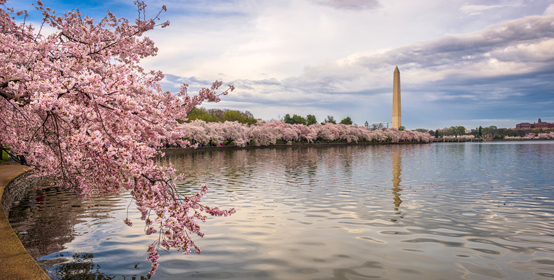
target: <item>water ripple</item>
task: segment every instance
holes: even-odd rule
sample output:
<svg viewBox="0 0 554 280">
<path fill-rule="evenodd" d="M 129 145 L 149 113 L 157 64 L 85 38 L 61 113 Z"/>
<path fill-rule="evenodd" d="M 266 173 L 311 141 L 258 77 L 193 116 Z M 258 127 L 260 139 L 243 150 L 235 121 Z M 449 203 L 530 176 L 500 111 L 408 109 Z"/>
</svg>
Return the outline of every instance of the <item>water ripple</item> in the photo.
<svg viewBox="0 0 554 280">
<path fill-rule="evenodd" d="M 235 208 L 239 211 L 234 216 L 210 218 L 203 226 L 206 237 L 195 239 L 204 252 L 200 255 L 185 255 L 173 251 L 160 253 L 160 270 L 150 279 L 181 279 L 185 278 L 226 279 L 517 279 L 554 278 L 554 177 L 550 169 L 554 164 L 554 142 L 527 142 L 523 143 L 450 143 L 427 145 L 398 145 L 321 147 L 199 152 L 174 156 L 161 160 L 160 164 L 171 164 L 188 176 L 178 184 L 181 192 L 188 194 L 198 191 L 203 182 L 211 187 L 204 204 Z M 15 229 L 23 232 L 22 241 L 53 279 L 63 279 L 75 272 L 84 277 L 130 279 L 144 277 L 149 269 L 145 250 L 153 238 L 143 235 L 138 211 L 130 207 L 129 217 L 138 225 L 130 228 L 123 224 L 130 198 L 128 194 L 117 197 L 100 197 L 82 202 L 67 192 L 55 188 L 39 189 L 13 210 L 10 220 Z"/>
</svg>

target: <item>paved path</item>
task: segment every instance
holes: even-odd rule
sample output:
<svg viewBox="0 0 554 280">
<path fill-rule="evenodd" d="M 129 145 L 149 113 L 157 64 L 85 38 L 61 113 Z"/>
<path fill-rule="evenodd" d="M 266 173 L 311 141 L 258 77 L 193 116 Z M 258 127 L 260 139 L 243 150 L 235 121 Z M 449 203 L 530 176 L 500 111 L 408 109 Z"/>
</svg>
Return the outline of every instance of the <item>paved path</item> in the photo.
<svg viewBox="0 0 554 280">
<path fill-rule="evenodd" d="M 1 202 L 0 205 L 0 279 L 50 279 L 27 252 L 12 228 L 5 214 Z M 13 179 L 29 170 L 27 167 L 17 164 L 10 164 L 2 163 L 0 166 L 0 201 L 5 188 Z"/>
</svg>

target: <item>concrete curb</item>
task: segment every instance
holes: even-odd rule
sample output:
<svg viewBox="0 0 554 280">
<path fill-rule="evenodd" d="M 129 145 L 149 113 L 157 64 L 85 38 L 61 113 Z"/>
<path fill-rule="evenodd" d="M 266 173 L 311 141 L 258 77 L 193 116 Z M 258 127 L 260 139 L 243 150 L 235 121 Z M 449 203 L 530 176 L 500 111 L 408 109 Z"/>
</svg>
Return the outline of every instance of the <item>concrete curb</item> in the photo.
<svg viewBox="0 0 554 280">
<path fill-rule="evenodd" d="M 28 171 L 28 167 L 20 165 L 0 164 L 0 196 L 0 224 L 0 278 L 5 279 L 43 279 L 48 280 L 50 279 L 31 256 L 28 253 L 21 243 L 11 226 L 6 216 L 1 202 L 4 190 L 14 179 Z"/>
</svg>

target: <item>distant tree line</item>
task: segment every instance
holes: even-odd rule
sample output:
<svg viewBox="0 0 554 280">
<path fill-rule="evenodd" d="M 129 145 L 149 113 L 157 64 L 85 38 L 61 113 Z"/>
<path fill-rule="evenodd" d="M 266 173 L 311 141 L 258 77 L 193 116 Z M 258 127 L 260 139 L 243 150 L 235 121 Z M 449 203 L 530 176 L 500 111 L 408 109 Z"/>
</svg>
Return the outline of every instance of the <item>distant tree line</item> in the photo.
<svg viewBox="0 0 554 280">
<path fill-rule="evenodd" d="M 467 135 L 472 135 L 476 138 L 493 139 L 505 139 L 505 137 L 524 137 L 532 133 L 538 135 L 544 132 L 553 131 L 546 129 L 523 129 L 503 128 L 499 128 L 496 126 L 492 125 L 488 127 L 484 127 L 480 126 L 474 129 L 469 130 L 462 126 L 457 126 L 445 127 L 441 129 L 431 130 L 426 129 L 422 128 L 415 129 L 415 131 L 423 132 L 427 132 L 434 136 L 435 138 L 439 138 L 447 136 L 451 136 L 456 137 Z"/>
<path fill-rule="evenodd" d="M 249 124 L 249 125 L 257 123 L 258 119 L 255 118 L 251 112 L 247 111 L 241 112 L 243 111 L 224 109 L 208 109 L 201 107 L 199 108 L 195 107 L 187 114 L 187 122 L 190 122 L 194 120 L 202 120 L 206 122 L 215 122 L 236 121 L 243 124 Z"/>
<path fill-rule="evenodd" d="M 207 122 L 215 122 L 236 121 L 242 124 L 246 124 L 251 125 L 257 123 L 259 119 L 255 118 L 253 114 L 248 111 L 244 111 L 224 109 L 210 109 L 194 107 L 188 114 L 186 123 L 196 120 L 201 120 Z M 279 120 L 287 124 L 300 124 L 308 126 L 319 123 L 314 115 L 309 114 L 305 117 L 295 114 L 291 115 L 287 114 Z M 328 123 L 337 124 L 337 122 L 333 116 L 327 116 L 321 124 L 323 125 Z M 348 116 L 339 122 L 338 124 L 353 125 L 353 120 Z"/>
<path fill-rule="evenodd" d="M 407 130 L 403 131 L 393 128 L 378 130 L 370 130 L 362 126 L 342 124 L 325 123 L 324 125 L 317 123 L 307 126 L 303 124 L 290 124 L 275 120 L 267 123 L 261 120 L 252 125 L 242 124 L 236 121 L 216 122 L 207 122 L 200 120 L 193 121 L 181 124 L 185 132 L 182 137 L 200 145 L 213 146 L 234 145 L 239 146 L 254 145 L 261 146 L 274 145 L 279 141 L 291 145 L 295 142 L 308 143 L 329 143 L 336 141 L 346 143 L 357 142 L 389 142 L 393 143 L 406 142 L 432 142 L 433 136 L 428 133 Z"/>
<path fill-rule="evenodd" d="M 294 114 L 291 118 L 290 114 L 286 114 L 282 120 L 284 123 L 291 124 L 301 124 L 309 126 L 309 125 L 316 124 L 317 120 L 315 116 L 313 115 L 308 114 L 305 118 L 301 116 Z M 337 124 L 337 123 L 333 116 L 328 115 L 326 119 L 321 123 L 323 125 L 328 123 Z M 347 116 L 347 117 L 343 119 L 338 123 L 340 124 L 350 125 L 354 124 L 350 117 Z"/>
</svg>

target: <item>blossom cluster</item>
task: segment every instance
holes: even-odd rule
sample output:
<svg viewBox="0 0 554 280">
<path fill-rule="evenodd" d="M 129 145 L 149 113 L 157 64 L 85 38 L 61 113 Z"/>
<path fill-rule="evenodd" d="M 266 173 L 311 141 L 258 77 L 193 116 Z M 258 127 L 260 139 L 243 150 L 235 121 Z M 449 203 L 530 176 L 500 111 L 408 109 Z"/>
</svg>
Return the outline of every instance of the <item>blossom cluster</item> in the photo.
<svg viewBox="0 0 554 280">
<path fill-rule="evenodd" d="M 221 123 L 211 122 L 205 122 L 201 120 L 195 120 L 188 123 L 181 124 L 184 131 L 183 137 L 200 144 L 209 145 L 210 143 L 221 144 L 226 141 L 229 143 L 232 141 L 238 146 L 244 146 L 248 144 L 253 143 L 258 146 L 264 146 L 274 144 L 280 140 L 289 144 L 293 141 L 299 141 L 311 143 L 318 141 L 344 141 L 347 143 L 363 141 L 374 142 L 390 142 L 394 143 L 403 142 L 432 142 L 434 137 L 428 133 L 407 130 L 401 131 L 395 128 L 376 130 L 370 130 L 362 126 L 327 123 L 323 125 L 318 123 L 307 126 L 302 124 L 289 124 L 278 121 L 273 121 L 266 123 L 260 120 L 257 124 L 249 125 L 229 121 Z"/>
<path fill-rule="evenodd" d="M 449 140 L 457 140 L 459 139 L 465 141 L 476 139 L 474 135 L 460 135 L 458 136 L 443 136 L 442 139 Z"/>
<path fill-rule="evenodd" d="M 168 25 L 144 17 L 145 3 L 135 1 L 140 17 L 133 23 L 124 18 L 117 18 L 109 10 L 106 17 L 96 22 L 92 18 L 84 16 L 77 10 L 61 14 L 43 6 L 39 0 L 34 8 L 43 15 L 43 24 L 56 31 L 46 36 L 29 24 L 14 21 L 19 16 L 28 17 L 27 12 L 17 12 L 12 8 L 4 8 L 6 0 L 0 0 L 0 132 L 0 148 L 8 147 L 10 153 L 25 157 L 20 163 L 29 165 L 36 176 L 52 177 L 58 186 L 66 187 L 84 196 L 114 194 L 130 191 L 145 222 L 145 234 L 158 234 L 157 240 L 148 248 L 149 258 L 152 264 L 151 275 L 157 270 L 157 247 L 174 248 L 187 253 L 193 248 L 199 252 L 190 235 L 204 236 L 197 221 L 206 221 L 206 215 L 225 216 L 234 213 L 234 209 L 224 210 L 200 204 L 200 200 L 207 190 L 205 186 L 197 195 L 187 196 L 179 193 L 173 180 L 178 177 L 173 166 L 157 166 L 152 159 L 164 154 L 154 148 L 162 140 L 185 147 L 191 144 L 181 137 L 187 132 L 175 119 L 185 119 L 191 109 L 205 101 L 219 101 L 221 95 L 233 90 L 232 85 L 225 91 L 219 90 L 223 83 L 219 81 L 193 95 L 188 95 L 186 83 L 177 94 L 162 90 L 160 82 L 165 77 L 160 71 L 145 71 L 139 64 L 141 59 L 157 55 L 157 49 L 153 41 L 143 34 L 157 26 L 164 27 Z M 132 227 L 132 221 L 126 218 L 125 223 Z"/>
</svg>

